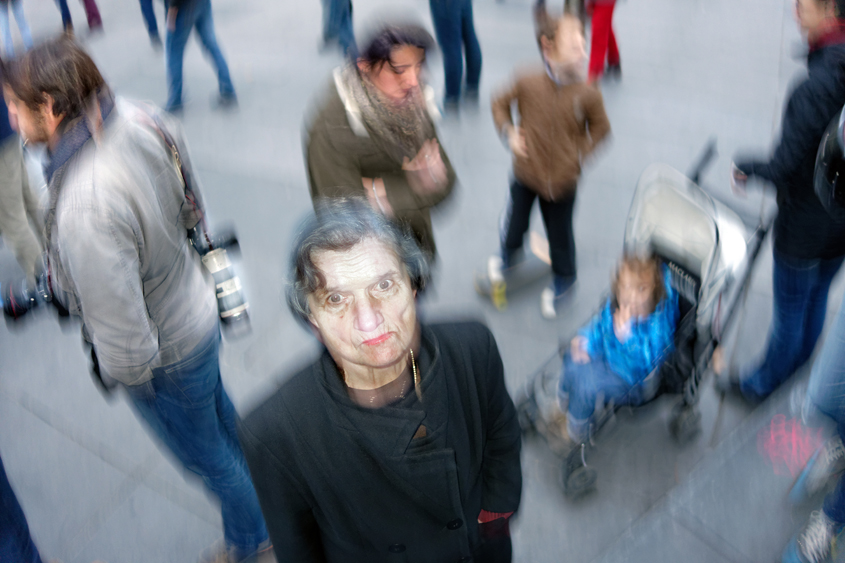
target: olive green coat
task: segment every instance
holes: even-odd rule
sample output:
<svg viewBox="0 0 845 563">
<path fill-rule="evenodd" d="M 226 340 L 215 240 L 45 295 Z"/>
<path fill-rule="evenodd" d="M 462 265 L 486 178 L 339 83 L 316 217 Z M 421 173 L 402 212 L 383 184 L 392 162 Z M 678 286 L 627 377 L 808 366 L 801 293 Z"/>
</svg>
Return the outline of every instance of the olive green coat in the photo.
<svg viewBox="0 0 845 563">
<path fill-rule="evenodd" d="M 398 222 L 411 229 L 421 247 L 434 257 L 435 247 L 429 209 L 448 197 L 456 182 L 456 175 L 442 146 L 440 152 L 448 174 L 448 185 L 438 194 L 420 195 L 413 191 L 400 165 L 373 140 L 373 132 L 364 126 L 356 102 L 346 95 L 338 68 L 334 80 L 307 128 L 304 145 L 312 201 L 316 203 L 322 197 L 367 196 L 361 178 L 381 178 L 384 182 L 388 200 Z M 429 105 L 429 116 L 437 111 Z M 426 92 L 427 100 L 434 96 Z"/>
</svg>

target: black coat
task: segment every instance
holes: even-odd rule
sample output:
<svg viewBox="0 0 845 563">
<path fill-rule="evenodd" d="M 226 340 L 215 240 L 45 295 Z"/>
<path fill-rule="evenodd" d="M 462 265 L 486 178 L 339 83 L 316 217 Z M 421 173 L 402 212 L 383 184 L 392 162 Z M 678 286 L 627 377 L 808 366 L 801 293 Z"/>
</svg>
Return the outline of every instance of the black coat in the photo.
<svg viewBox="0 0 845 563">
<path fill-rule="evenodd" d="M 774 228 L 774 244 L 776 250 L 790 257 L 810 259 L 831 259 L 845 254 L 845 222 L 836 220 L 827 213 L 815 193 L 813 183 L 816 154 L 823 134 L 833 117 L 839 113 L 845 103 L 845 45 L 840 38 L 832 44 L 812 50 L 808 56 L 808 77 L 797 85 L 790 95 L 783 118 L 781 140 L 769 161 L 746 160 L 737 162 L 737 167 L 746 174 L 769 182 L 777 188 L 778 213 Z"/>
<path fill-rule="evenodd" d="M 240 437 L 278 560 L 286 563 L 303 562 L 358 563 L 400 562 L 439 563 L 468 561 L 480 545 L 477 518 L 482 508 L 499 514 L 517 510 L 521 494 L 520 431 L 515 410 L 504 384 L 503 367 L 494 338 L 485 326 L 475 323 L 423 326 L 421 350 L 417 365 L 421 373 L 422 406 L 412 392 L 397 405 L 378 409 L 360 408 L 349 399 L 334 363 L 326 351 L 315 363 L 293 376 L 240 424 Z M 412 438 L 421 424 L 426 427 L 426 437 Z"/>
</svg>

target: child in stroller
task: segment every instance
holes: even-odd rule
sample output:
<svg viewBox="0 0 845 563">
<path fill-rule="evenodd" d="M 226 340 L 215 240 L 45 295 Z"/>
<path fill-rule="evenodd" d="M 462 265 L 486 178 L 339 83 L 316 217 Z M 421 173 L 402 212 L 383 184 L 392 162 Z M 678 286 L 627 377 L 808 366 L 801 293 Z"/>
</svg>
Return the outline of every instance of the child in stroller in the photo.
<svg viewBox="0 0 845 563">
<path fill-rule="evenodd" d="M 625 405 L 636 406 L 649 399 L 640 387 L 645 378 L 674 350 L 674 336 L 680 315 L 677 291 L 672 287 L 670 270 L 653 255 L 643 257 L 627 254 L 622 260 L 612 282 L 612 293 L 605 305 L 588 323 L 571 342 L 569 353 L 564 354 L 559 383 L 560 412 L 567 412 L 566 431 L 570 442 L 581 443 L 589 441 L 592 418 L 597 405 Z"/>
</svg>

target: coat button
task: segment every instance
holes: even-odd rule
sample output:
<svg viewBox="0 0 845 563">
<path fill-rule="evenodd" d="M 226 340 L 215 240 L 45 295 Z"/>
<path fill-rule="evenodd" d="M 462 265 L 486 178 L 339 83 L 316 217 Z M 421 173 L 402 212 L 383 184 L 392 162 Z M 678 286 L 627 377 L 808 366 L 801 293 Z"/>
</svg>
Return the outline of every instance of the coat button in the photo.
<svg viewBox="0 0 845 563">
<path fill-rule="evenodd" d="M 405 545 L 401 544 L 393 544 L 388 547 L 388 551 L 391 553 L 397 554 L 399 553 L 403 553 L 406 549 Z"/>
<path fill-rule="evenodd" d="M 447 529 L 451 530 L 453 531 L 458 529 L 462 526 L 463 522 L 459 519 L 454 519 L 456 520 L 451 521 L 446 525 Z"/>
</svg>

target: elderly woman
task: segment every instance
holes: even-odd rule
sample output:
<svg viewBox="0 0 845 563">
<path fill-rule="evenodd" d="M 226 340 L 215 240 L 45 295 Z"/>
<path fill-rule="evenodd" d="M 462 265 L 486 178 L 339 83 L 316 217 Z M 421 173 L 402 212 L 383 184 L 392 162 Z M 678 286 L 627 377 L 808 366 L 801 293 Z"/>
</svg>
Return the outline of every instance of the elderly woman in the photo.
<svg viewBox="0 0 845 563">
<path fill-rule="evenodd" d="M 278 559 L 287 562 L 371 563 L 388 562 L 510 562 L 511 554 L 507 519 L 518 507 L 521 493 L 520 432 L 513 404 L 504 385 L 503 368 L 494 338 L 486 327 L 477 323 L 419 324 L 414 299 L 429 277 L 428 260 L 412 239 L 359 198 L 328 201 L 300 236 L 293 254 L 288 303 L 293 313 L 312 329 L 325 348 L 312 364 L 290 377 L 281 388 L 245 419 L 239 433 Z"/>
<path fill-rule="evenodd" d="M 456 180 L 454 171 L 438 140 L 433 121 L 438 112 L 433 104 L 434 95 L 430 87 L 423 88 L 420 80 L 426 54 L 434 41 L 427 31 L 415 25 L 383 25 L 364 46 L 358 59 L 334 71 L 333 81 L 312 119 L 306 135 L 305 150 L 312 198 L 316 206 L 319 199 L 346 196 L 365 195 L 374 208 L 411 229 L 419 245 L 432 257 L 436 254 L 429 209 L 444 200 L 451 192 Z"/>
</svg>

